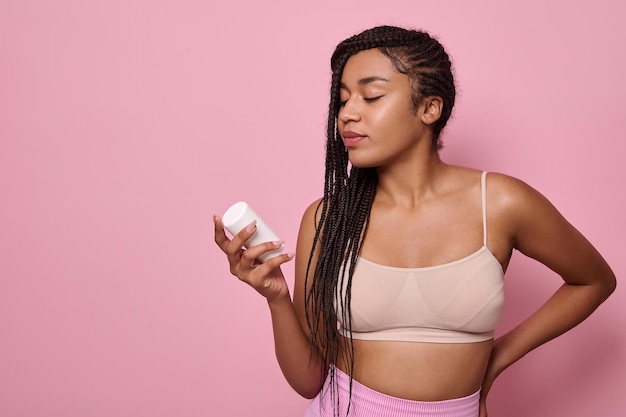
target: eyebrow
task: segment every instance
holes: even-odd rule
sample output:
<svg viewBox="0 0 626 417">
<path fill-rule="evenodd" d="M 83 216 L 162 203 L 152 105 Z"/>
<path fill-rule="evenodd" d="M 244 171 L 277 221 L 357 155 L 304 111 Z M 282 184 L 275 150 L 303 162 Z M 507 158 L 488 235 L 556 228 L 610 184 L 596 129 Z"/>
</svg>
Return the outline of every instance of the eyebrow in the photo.
<svg viewBox="0 0 626 417">
<path fill-rule="evenodd" d="M 358 80 L 358 84 L 361 85 L 366 85 L 377 81 L 381 81 L 388 82 L 389 80 L 379 76 L 373 76 L 364 78 Z M 342 82 L 340 84 L 340 88 L 347 88 L 346 84 Z"/>
</svg>

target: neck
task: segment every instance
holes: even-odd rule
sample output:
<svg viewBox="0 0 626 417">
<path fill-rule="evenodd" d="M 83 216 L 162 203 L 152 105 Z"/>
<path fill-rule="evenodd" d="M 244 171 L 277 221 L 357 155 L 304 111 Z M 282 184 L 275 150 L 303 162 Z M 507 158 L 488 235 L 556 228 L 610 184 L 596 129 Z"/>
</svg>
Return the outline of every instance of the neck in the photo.
<svg viewBox="0 0 626 417">
<path fill-rule="evenodd" d="M 437 187 L 446 169 L 447 165 L 440 159 L 439 155 L 436 151 L 432 151 L 424 154 L 419 159 L 413 158 L 404 163 L 378 167 L 377 170 L 378 177 L 377 196 L 390 202 L 396 204 L 404 205 L 408 207 L 417 205 L 422 200 L 432 195 Z"/>
</svg>

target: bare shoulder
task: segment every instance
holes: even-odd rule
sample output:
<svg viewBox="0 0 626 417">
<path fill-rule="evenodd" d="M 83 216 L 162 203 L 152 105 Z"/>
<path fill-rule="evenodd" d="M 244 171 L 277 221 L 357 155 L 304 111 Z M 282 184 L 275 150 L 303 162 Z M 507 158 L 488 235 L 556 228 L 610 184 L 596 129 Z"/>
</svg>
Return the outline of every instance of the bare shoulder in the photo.
<svg viewBox="0 0 626 417">
<path fill-rule="evenodd" d="M 309 204 L 309 205 L 304 212 L 302 218 L 302 224 L 304 225 L 316 227 L 319 220 L 321 214 L 322 204 L 322 198 L 319 198 Z"/>
<path fill-rule="evenodd" d="M 322 200 L 321 198 L 314 201 L 307 207 L 302 216 L 298 237 L 297 248 L 297 256 L 302 258 L 302 252 L 305 251 L 309 253 L 311 249 L 321 215 L 322 207 Z"/>
<path fill-rule="evenodd" d="M 488 204 L 491 214 L 498 214 L 497 217 L 506 216 L 511 216 L 515 217 L 519 212 L 520 208 L 525 207 L 526 210 L 531 209 L 533 205 L 550 205 L 549 201 L 538 191 L 523 181 L 512 176 L 496 172 L 487 172 L 486 181 Z M 449 184 L 454 193 L 463 190 L 469 190 L 480 186 L 479 178 L 484 171 L 466 167 L 449 165 L 448 168 L 449 176 L 452 180 Z"/>
<path fill-rule="evenodd" d="M 488 172 L 487 176 L 488 188 L 489 191 L 492 195 L 496 196 L 504 202 L 519 202 L 530 198 L 530 199 L 539 197 L 541 194 L 525 182 L 519 179 L 502 173 L 494 172 Z"/>
<path fill-rule="evenodd" d="M 559 274 L 570 283 L 587 283 L 595 276 L 607 277 L 611 276 L 610 270 L 604 260 L 592 245 L 558 210 L 547 198 L 534 188 L 519 179 L 499 173 L 488 173 L 487 180 L 488 201 L 499 219 L 498 223 L 504 226 L 510 235 L 512 246 L 526 255 L 538 260 Z"/>
<path fill-rule="evenodd" d="M 550 201 L 537 190 L 522 180 L 505 174 L 490 171 L 487 176 L 487 186 L 488 206 L 491 212 L 497 216 L 495 220 L 500 223 L 505 222 L 516 247 L 520 244 L 520 240 L 527 231 L 536 228 L 564 227 L 569 225 Z"/>
<path fill-rule="evenodd" d="M 322 199 L 317 199 L 310 204 L 305 210 L 303 214 L 298 234 L 295 263 L 295 277 L 293 301 L 295 310 L 303 329 L 308 332 L 308 329 L 306 321 L 304 293 L 306 288 L 310 288 L 311 284 L 311 279 L 316 263 L 318 248 L 312 253 L 313 246 L 316 239 L 317 230 L 322 208 Z"/>
</svg>

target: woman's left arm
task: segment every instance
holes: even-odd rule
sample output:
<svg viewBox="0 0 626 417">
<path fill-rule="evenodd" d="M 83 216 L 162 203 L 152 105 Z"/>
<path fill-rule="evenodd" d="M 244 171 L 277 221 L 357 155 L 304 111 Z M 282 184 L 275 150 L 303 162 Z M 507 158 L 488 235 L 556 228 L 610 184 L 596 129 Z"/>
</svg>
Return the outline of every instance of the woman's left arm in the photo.
<svg viewBox="0 0 626 417">
<path fill-rule="evenodd" d="M 496 340 L 483 386 L 483 396 L 487 393 L 494 379 L 505 369 L 534 349 L 574 327 L 590 315 L 615 290 L 616 282 L 614 274 L 604 259 L 586 238 L 568 222 L 544 196 L 523 182 L 507 176 L 490 174 L 490 193 L 497 193 L 496 209 L 499 218 L 503 220 L 513 248 L 542 263 L 562 277 L 564 283 L 538 310 L 512 330 Z"/>
</svg>

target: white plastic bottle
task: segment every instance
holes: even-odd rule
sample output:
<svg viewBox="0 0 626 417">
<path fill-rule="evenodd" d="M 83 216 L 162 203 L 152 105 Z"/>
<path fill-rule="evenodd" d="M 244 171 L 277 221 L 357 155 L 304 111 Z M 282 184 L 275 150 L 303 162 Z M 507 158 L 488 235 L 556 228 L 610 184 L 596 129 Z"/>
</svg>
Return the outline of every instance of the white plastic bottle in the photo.
<svg viewBox="0 0 626 417">
<path fill-rule="evenodd" d="M 240 201 L 228 208 L 222 217 L 224 227 L 233 235 L 238 233 L 253 221 L 256 220 L 256 231 L 248 240 L 244 246 L 247 248 L 266 242 L 282 241 L 278 236 L 246 202 Z M 257 258 L 262 262 L 264 262 L 271 258 L 281 254 L 284 248 L 284 243 L 279 248 L 265 253 Z"/>
</svg>

